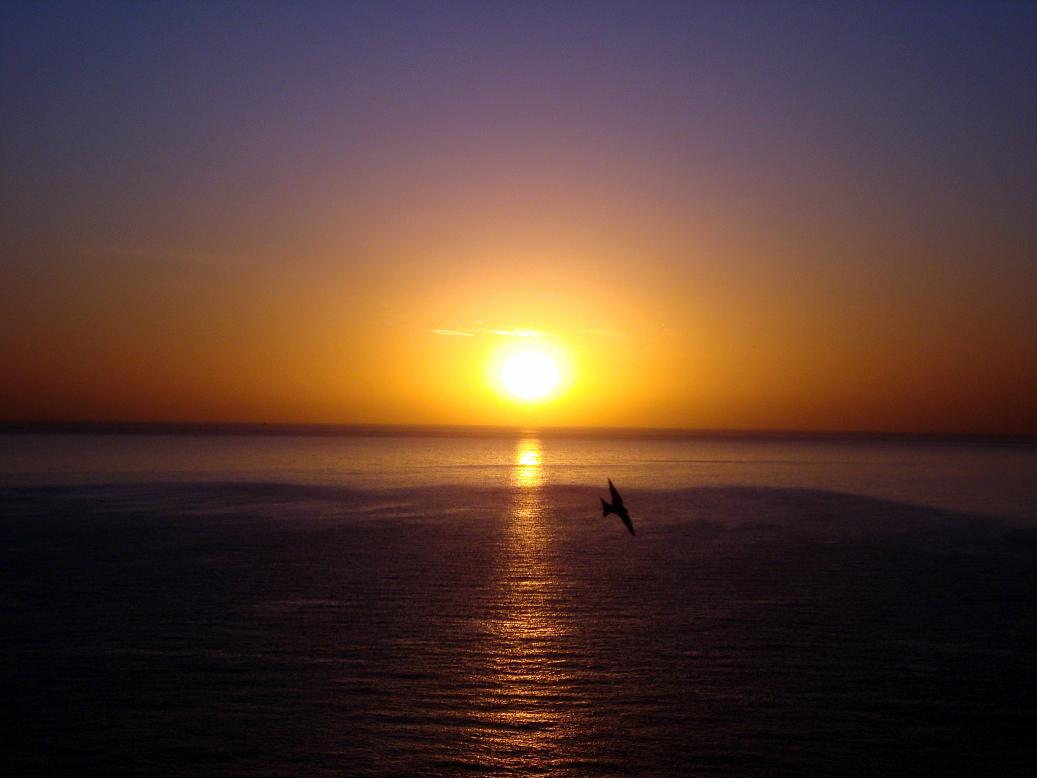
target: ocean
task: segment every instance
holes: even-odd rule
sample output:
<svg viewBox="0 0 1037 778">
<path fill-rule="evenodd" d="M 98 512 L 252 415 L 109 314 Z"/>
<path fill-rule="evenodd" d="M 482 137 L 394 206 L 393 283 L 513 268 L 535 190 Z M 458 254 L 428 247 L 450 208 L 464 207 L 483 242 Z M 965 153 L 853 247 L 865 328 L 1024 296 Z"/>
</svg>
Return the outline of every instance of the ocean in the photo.
<svg viewBox="0 0 1037 778">
<path fill-rule="evenodd" d="M 0 434 L 0 649 L 6 766 L 28 773 L 207 775 L 705 774 L 728 775 L 1033 775 L 1037 760 L 1037 448 L 1031 441 L 775 436 L 362 429 L 331 434 L 163 432 Z M 637 535 L 599 509 L 610 477 L 625 497 Z"/>
</svg>

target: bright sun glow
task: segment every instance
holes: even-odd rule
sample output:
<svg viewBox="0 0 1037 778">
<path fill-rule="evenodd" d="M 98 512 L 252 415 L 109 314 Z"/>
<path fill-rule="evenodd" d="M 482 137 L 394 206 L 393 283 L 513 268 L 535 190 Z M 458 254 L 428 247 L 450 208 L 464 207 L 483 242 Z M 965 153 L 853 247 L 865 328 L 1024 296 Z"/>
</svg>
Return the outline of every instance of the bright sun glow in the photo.
<svg viewBox="0 0 1037 778">
<path fill-rule="evenodd" d="M 557 389 L 560 379 L 559 370 L 554 360 L 542 352 L 526 351 L 517 354 L 506 361 L 501 368 L 500 380 L 507 393 L 518 399 L 529 401 L 541 400 L 549 396 Z"/>
</svg>

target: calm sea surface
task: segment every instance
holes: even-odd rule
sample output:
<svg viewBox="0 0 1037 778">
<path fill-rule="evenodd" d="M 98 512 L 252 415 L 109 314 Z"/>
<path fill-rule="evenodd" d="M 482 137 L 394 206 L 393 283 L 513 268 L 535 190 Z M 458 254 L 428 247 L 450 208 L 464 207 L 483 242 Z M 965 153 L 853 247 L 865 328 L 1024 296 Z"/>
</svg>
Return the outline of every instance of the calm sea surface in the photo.
<svg viewBox="0 0 1037 778">
<path fill-rule="evenodd" d="M 0 434 L 0 665 L 7 764 L 23 771 L 182 775 L 549 773 L 566 774 L 868 775 L 896 772 L 966 775 L 1033 775 L 1037 751 L 1037 447 L 839 440 L 670 439 L 542 436 Z M 599 510 L 608 477 L 621 489 L 633 516 L 637 537 Z"/>
</svg>

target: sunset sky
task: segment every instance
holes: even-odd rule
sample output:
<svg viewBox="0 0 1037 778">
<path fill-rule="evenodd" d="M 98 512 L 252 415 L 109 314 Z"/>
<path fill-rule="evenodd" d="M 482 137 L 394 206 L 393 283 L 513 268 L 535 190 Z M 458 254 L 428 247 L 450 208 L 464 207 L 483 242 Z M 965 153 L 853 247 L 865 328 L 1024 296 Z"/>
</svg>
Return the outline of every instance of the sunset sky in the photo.
<svg viewBox="0 0 1037 778">
<path fill-rule="evenodd" d="M 571 425 L 1037 434 L 1037 3 L 209 3 L 3 3 L 0 21 L 0 421 L 78 420 Z M 533 402 L 501 386 L 503 367 L 516 352 L 546 355 L 557 368 L 557 387 Z"/>
</svg>

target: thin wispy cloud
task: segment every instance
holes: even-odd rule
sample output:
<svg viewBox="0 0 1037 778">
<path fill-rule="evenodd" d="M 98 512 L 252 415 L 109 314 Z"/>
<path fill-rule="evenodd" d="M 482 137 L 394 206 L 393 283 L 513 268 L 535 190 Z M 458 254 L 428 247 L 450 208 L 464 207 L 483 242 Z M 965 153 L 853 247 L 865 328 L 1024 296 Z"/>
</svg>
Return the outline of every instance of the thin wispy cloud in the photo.
<svg viewBox="0 0 1037 778">
<path fill-rule="evenodd" d="M 474 333 L 463 331 L 447 329 L 432 329 L 433 334 L 444 336 L 461 337 L 473 337 Z"/>
<path fill-rule="evenodd" d="M 536 338 L 543 337 L 544 333 L 531 329 L 522 328 L 510 330 L 497 329 L 484 331 L 490 334 L 508 337 L 531 337 Z"/>
<path fill-rule="evenodd" d="M 488 335 L 504 337 L 535 338 L 543 337 L 546 334 L 540 331 L 526 328 L 508 329 L 499 329 L 479 328 L 468 330 L 460 330 L 440 328 L 436 328 L 431 330 L 433 334 L 445 336 L 462 337 L 474 337 L 480 335 Z"/>
</svg>

